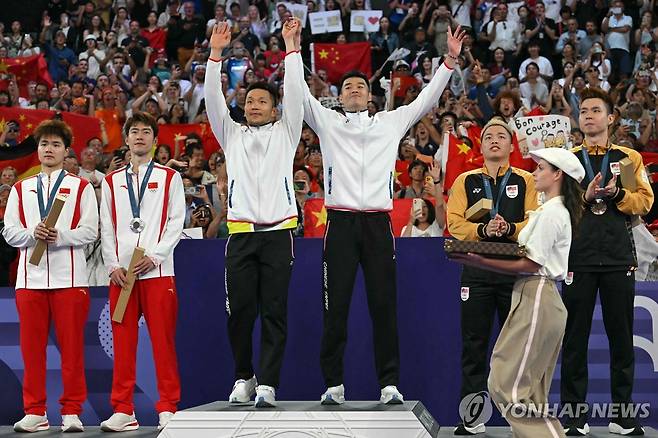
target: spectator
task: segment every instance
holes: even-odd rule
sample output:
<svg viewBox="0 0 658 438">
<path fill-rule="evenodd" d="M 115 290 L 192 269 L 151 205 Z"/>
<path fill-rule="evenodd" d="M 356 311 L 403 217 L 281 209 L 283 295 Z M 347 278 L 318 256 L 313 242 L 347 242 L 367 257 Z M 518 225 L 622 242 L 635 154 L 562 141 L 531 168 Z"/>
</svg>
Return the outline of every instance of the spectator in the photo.
<svg viewBox="0 0 658 438">
<path fill-rule="evenodd" d="M 429 199 L 421 198 L 422 208 L 417 212 L 412 204 L 410 211 L 410 217 L 408 223 L 401 229 L 401 237 L 439 237 L 443 236 L 445 224 L 445 204 L 441 193 L 435 200 L 437 208 Z"/>
<path fill-rule="evenodd" d="M 206 37 L 209 38 L 212 32 L 214 25 L 220 22 L 228 22 L 229 26 L 233 28 L 234 24 L 228 17 L 226 13 L 226 9 L 223 4 L 217 3 L 214 10 L 215 13 L 214 17 L 207 22 L 206 27 Z"/>
<path fill-rule="evenodd" d="M 513 56 L 518 56 L 520 52 L 522 37 L 520 33 L 518 23 L 512 21 L 508 21 L 507 17 L 508 13 L 508 6 L 504 3 L 500 3 L 493 14 L 493 20 L 487 25 L 486 32 L 489 43 L 489 49 L 492 53 L 496 48 L 503 48 L 506 54 L 506 58 L 510 63 Z"/>
<path fill-rule="evenodd" d="M 209 171 L 204 170 L 205 164 L 205 158 L 203 146 L 197 141 L 186 146 L 186 154 L 189 158 L 189 167 L 185 175 L 188 178 L 196 185 L 205 185 L 214 183 L 216 179 Z"/>
<path fill-rule="evenodd" d="M 178 48 L 176 54 L 178 61 L 181 65 L 185 65 L 193 53 L 195 45 L 201 43 L 205 38 L 205 20 L 200 16 L 195 14 L 195 7 L 193 1 L 186 1 L 183 6 L 184 13 L 183 17 L 175 16 L 170 17 L 175 21 L 172 27 L 170 24 L 167 38 L 169 43 Z"/>
<path fill-rule="evenodd" d="M 18 180 L 17 170 L 13 167 L 9 166 L 5 166 L 0 172 L 0 184 L 2 185 L 13 186 Z"/>
<path fill-rule="evenodd" d="M 163 12 L 158 16 L 157 26 L 163 29 L 167 29 L 169 26 L 174 25 L 176 18 L 180 16 L 179 10 L 180 6 L 180 0 L 168 0 L 167 5 Z"/>
<path fill-rule="evenodd" d="M 239 83 L 243 81 L 245 71 L 250 68 L 253 68 L 251 61 L 242 41 L 234 41 L 232 55 L 226 62 L 226 70 L 229 75 L 229 83 L 231 88 L 236 89 Z"/>
<path fill-rule="evenodd" d="M 141 35 L 141 32 L 139 22 L 131 19 L 129 27 L 129 33 L 124 39 L 119 39 L 120 45 L 127 49 L 129 58 L 132 60 L 137 67 L 143 67 L 147 53 L 147 47 L 149 47 L 149 41 Z"/>
<path fill-rule="evenodd" d="M 84 38 L 86 50 L 80 53 L 78 57 L 79 61 L 79 65 L 82 61 L 86 61 L 87 69 L 86 76 L 91 79 L 95 80 L 101 72 L 101 66 L 105 58 L 105 52 L 97 48 L 97 38 L 93 35 L 88 35 Z"/>
<path fill-rule="evenodd" d="M 157 16 L 156 12 L 152 11 L 147 15 L 147 26 L 140 31 L 140 36 L 144 38 L 148 43 L 147 45 L 152 48 L 155 53 L 160 53 L 165 51 L 167 34 L 165 30 L 157 26 Z"/>
<path fill-rule="evenodd" d="M 621 80 L 628 78 L 632 70 L 632 63 L 630 55 L 630 37 L 633 21 L 631 17 L 624 14 L 624 4 L 622 0 L 614 0 L 611 5 L 610 11 L 604 19 L 601 28 L 606 35 L 606 43 L 610 50 L 612 68 L 611 77 L 613 84 Z"/>
<path fill-rule="evenodd" d="M 545 83 L 539 80 L 540 79 L 539 66 L 533 62 L 529 62 L 526 67 L 526 81 L 521 84 L 520 89 L 521 96 L 526 107 L 531 109 L 537 106 L 541 106 L 545 105 L 548 94 L 548 89 Z"/>
<path fill-rule="evenodd" d="M 556 52 L 561 53 L 567 41 L 571 42 L 576 49 L 581 58 L 585 58 L 587 55 L 587 50 L 583 51 L 581 45 L 581 41 L 586 38 L 586 31 L 579 29 L 579 25 L 577 20 L 574 16 L 568 20 L 567 31 L 561 34 L 558 39 L 556 46 Z"/>
<path fill-rule="evenodd" d="M 439 4 L 438 8 L 432 13 L 431 20 L 428 29 L 428 36 L 434 37 L 434 45 L 436 52 L 439 56 L 443 56 L 448 52 L 447 43 L 447 28 L 456 28 L 458 22 L 453 17 L 447 5 L 443 4 Z"/>
<path fill-rule="evenodd" d="M 65 171 L 70 173 L 74 175 L 78 175 L 79 168 L 79 164 L 77 158 L 74 154 L 72 154 L 66 157 L 65 158 L 63 164 L 63 168 Z"/>
<path fill-rule="evenodd" d="M 391 31 L 389 18 L 382 16 L 379 21 L 380 26 L 379 30 L 370 34 L 370 40 L 373 52 L 372 59 L 373 57 L 373 69 L 379 68 L 393 51 L 397 49 L 400 45 L 400 41 L 397 33 Z"/>
<path fill-rule="evenodd" d="M 104 41 L 107 35 L 105 28 L 105 24 L 101 19 L 100 15 L 97 14 L 92 16 L 89 25 L 84 29 L 82 37 L 85 42 L 88 36 L 92 36 L 98 41 Z"/>
<path fill-rule="evenodd" d="M 43 29 L 40 35 L 40 42 L 46 46 L 46 54 L 48 58 L 48 70 L 53 81 L 57 82 L 62 79 L 66 79 L 68 75 L 68 67 L 76 62 L 76 58 L 75 54 L 70 48 L 66 47 L 66 35 L 62 30 L 58 30 L 55 34 L 54 45 L 46 44 L 46 35 L 50 28 L 51 24 L 49 18 L 45 16 Z"/>
<path fill-rule="evenodd" d="M 522 62 L 519 69 L 518 78 L 522 83 L 526 76 L 526 69 L 529 64 L 533 63 L 538 66 L 541 81 L 545 83 L 549 83 L 552 81 L 554 74 L 552 65 L 550 60 L 540 55 L 540 45 L 535 41 L 531 41 L 528 46 L 529 57 Z"/>
<path fill-rule="evenodd" d="M 259 42 L 264 42 L 269 34 L 269 28 L 266 21 L 266 17 L 261 17 L 259 10 L 257 6 L 253 4 L 251 4 L 248 9 L 247 17 L 250 25 L 250 33 L 258 38 Z"/>
<path fill-rule="evenodd" d="M 555 43 L 558 38 L 557 26 L 554 20 L 546 15 L 546 6 L 542 1 L 538 1 L 535 6 L 535 19 L 529 23 L 525 31 L 525 39 L 530 42 L 534 42 L 538 44 L 540 53 L 548 55 L 550 57 L 554 51 Z M 554 0 L 549 0 L 553 3 L 557 2 Z"/>
<path fill-rule="evenodd" d="M 426 163 L 415 158 L 408 166 L 408 173 L 412 183 L 407 187 L 403 188 L 395 194 L 395 199 L 405 199 L 422 198 L 425 194 L 434 194 L 434 190 L 433 186 L 429 192 L 430 187 L 425 185 L 425 177 L 428 173 L 429 169 Z"/>
</svg>

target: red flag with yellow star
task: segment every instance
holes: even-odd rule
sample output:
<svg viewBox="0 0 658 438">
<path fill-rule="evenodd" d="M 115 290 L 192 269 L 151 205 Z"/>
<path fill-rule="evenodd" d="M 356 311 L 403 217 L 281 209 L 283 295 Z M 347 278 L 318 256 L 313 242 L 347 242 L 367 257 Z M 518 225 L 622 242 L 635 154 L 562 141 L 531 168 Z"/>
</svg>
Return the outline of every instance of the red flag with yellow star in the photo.
<svg viewBox="0 0 658 438">
<path fill-rule="evenodd" d="M 28 92 L 27 88 L 30 81 L 47 84 L 49 88 L 53 87 L 54 83 L 51 78 L 48 69 L 47 63 L 43 54 L 33 56 L 10 58 L 0 58 L 0 75 L 14 75 L 20 90 L 20 95 L 24 97 L 28 96 Z"/>
<path fill-rule="evenodd" d="M 479 168 L 483 165 L 483 160 L 482 156 L 472 149 L 465 143 L 454 135 L 448 135 L 449 140 L 448 145 L 448 154 L 445 168 L 444 185 L 444 190 L 450 189 L 454 181 L 461 173 Z"/>
<path fill-rule="evenodd" d="M 304 237 L 323 237 L 326 228 L 327 220 L 327 212 L 324 206 L 324 199 L 320 198 L 316 198 L 312 199 L 308 199 L 305 203 L 304 208 Z"/>
<path fill-rule="evenodd" d="M 0 145 L 0 168 L 11 166 L 17 169 L 18 174 L 22 178 L 38 173 L 40 166 L 36 150 L 36 144 L 30 135 L 41 121 L 53 118 L 55 111 L 25 109 L 17 107 L 0 107 L 0 131 L 4 130 L 7 123 L 14 121 L 18 123 L 19 129 L 17 140 L 18 145 L 9 147 Z M 73 132 L 72 147 L 78 157 L 87 144 L 88 140 L 95 137 L 101 138 L 99 121 L 93 117 L 64 112 L 60 114 L 64 120 L 71 128 Z"/>
<path fill-rule="evenodd" d="M 366 42 L 362 43 L 332 44 L 314 43 L 312 46 L 312 65 L 314 73 L 319 69 L 327 70 L 328 76 L 328 80 L 333 84 L 338 85 L 342 75 L 351 70 L 357 70 L 363 73 L 369 78 L 371 75 L 371 47 L 370 43 Z"/>
<path fill-rule="evenodd" d="M 208 124 L 203 123 L 199 124 L 178 124 L 160 125 L 158 135 L 158 144 L 164 144 L 169 145 L 174 152 L 175 139 L 179 137 L 194 133 L 201 137 L 202 142 L 206 159 L 214 152 L 219 150 L 220 146 Z M 184 140 L 180 142 L 180 154 L 184 154 Z"/>
</svg>

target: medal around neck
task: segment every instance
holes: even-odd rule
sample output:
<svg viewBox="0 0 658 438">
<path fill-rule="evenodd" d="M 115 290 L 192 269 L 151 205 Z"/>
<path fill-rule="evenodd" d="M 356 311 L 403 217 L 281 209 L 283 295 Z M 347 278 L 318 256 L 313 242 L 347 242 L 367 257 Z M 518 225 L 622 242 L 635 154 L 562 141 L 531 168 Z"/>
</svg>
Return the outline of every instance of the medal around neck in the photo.
<svg viewBox="0 0 658 438">
<path fill-rule="evenodd" d="M 598 215 L 603 215 L 607 210 L 607 204 L 601 199 L 596 199 L 594 204 L 593 204 L 589 207 L 593 214 Z"/>
<path fill-rule="evenodd" d="M 144 220 L 138 217 L 134 218 L 130 221 L 130 228 L 132 232 L 136 233 L 140 233 L 144 230 L 145 226 L 145 224 Z"/>
</svg>

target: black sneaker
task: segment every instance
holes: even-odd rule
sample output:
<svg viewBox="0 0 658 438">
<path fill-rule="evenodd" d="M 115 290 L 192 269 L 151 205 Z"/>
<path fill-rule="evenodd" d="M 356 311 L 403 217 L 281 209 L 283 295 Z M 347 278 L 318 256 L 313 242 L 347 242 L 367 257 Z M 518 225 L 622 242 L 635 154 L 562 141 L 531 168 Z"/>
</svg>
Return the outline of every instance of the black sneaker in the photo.
<svg viewBox="0 0 658 438">
<path fill-rule="evenodd" d="M 483 423 L 470 427 L 465 426 L 462 422 L 455 427 L 454 431 L 454 435 L 461 435 L 459 436 L 468 435 L 474 435 L 482 433 L 485 433 L 486 429 L 485 424 Z"/>
<path fill-rule="evenodd" d="M 618 418 L 610 422 L 608 427 L 610 433 L 622 435 L 627 436 L 641 436 L 645 434 L 644 429 L 639 425 L 635 419 L 631 418 Z"/>
</svg>

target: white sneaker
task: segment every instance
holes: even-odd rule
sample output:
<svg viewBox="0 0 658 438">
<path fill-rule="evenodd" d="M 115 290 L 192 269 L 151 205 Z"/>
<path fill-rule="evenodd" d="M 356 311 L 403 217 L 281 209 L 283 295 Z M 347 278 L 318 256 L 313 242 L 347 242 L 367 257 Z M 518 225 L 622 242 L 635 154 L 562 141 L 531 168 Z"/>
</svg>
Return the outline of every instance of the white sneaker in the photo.
<svg viewBox="0 0 658 438">
<path fill-rule="evenodd" d="M 630 436 L 638 436 L 646 434 L 644 430 L 640 425 L 636 424 L 634 420 L 618 420 L 615 422 L 610 422 L 608 427 L 611 434 L 616 434 Z"/>
<path fill-rule="evenodd" d="M 390 385 L 382 389 L 381 392 L 380 403 L 385 404 L 402 404 L 404 401 L 402 394 L 398 390 L 396 386 Z"/>
<path fill-rule="evenodd" d="M 345 392 L 344 385 L 340 384 L 342 385 L 327 388 L 325 392 L 321 397 L 321 404 L 326 405 L 337 405 L 345 403 L 345 398 L 344 394 Z"/>
<path fill-rule="evenodd" d="M 14 432 L 33 432 L 44 431 L 49 429 L 49 423 L 47 417 L 44 412 L 44 416 L 37 415 L 27 414 L 19 421 L 14 424 Z"/>
<path fill-rule="evenodd" d="M 119 432 L 137 430 L 139 427 L 139 425 L 134 414 L 130 415 L 122 413 L 115 413 L 107 420 L 102 422 L 100 425 L 101 430 L 107 432 Z"/>
<path fill-rule="evenodd" d="M 255 375 L 251 379 L 247 380 L 240 379 L 235 382 L 233 389 L 229 397 L 229 403 L 249 403 L 252 397 L 255 394 L 257 385 L 258 385 L 257 380 Z"/>
<path fill-rule="evenodd" d="M 174 415 L 174 413 L 168 411 L 164 411 L 164 412 L 159 413 L 159 421 L 158 430 L 161 430 L 165 428 L 168 423 Z"/>
<path fill-rule="evenodd" d="M 62 424 L 61 429 L 63 433 L 84 432 L 84 427 L 81 421 L 77 415 L 62 415 Z"/>
<path fill-rule="evenodd" d="M 254 406 L 258 408 L 269 407 L 276 407 L 275 392 L 275 388 L 265 385 L 259 385 L 256 389 L 256 393 L 255 402 Z"/>
<path fill-rule="evenodd" d="M 589 434 L 590 432 L 590 428 L 587 422 L 581 427 L 576 426 L 578 425 L 572 425 L 565 428 L 564 429 L 565 434 L 568 436 L 585 436 Z"/>
</svg>

